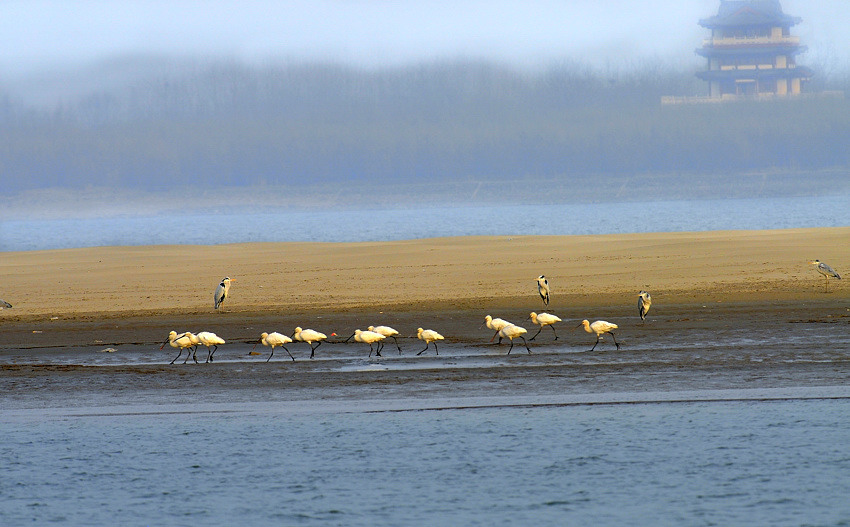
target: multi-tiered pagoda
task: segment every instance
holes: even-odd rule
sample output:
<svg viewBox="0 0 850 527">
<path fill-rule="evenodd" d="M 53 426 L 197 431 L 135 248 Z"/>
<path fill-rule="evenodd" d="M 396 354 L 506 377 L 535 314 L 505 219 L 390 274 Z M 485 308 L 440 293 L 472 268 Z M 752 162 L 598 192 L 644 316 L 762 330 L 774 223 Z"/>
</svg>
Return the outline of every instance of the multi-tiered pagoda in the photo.
<svg viewBox="0 0 850 527">
<path fill-rule="evenodd" d="M 697 73 L 698 77 L 709 83 L 709 97 L 719 99 L 747 97 L 786 96 L 800 94 L 806 81 L 810 79 L 812 72 L 809 68 L 797 65 L 795 58 L 807 48 L 800 45 L 799 37 L 790 34 L 791 27 L 801 22 L 801 18 L 785 14 L 778 0 L 722 0 L 717 15 L 699 21 L 700 25 L 711 30 L 711 36 L 696 52 L 707 59 L 708 70 Z"/>
</svg>

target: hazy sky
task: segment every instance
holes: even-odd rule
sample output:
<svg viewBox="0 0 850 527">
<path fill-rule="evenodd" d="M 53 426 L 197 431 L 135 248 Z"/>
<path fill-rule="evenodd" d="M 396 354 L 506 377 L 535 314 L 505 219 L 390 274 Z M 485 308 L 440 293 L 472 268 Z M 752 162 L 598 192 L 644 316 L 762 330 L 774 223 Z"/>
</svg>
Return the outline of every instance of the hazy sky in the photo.
<svg viewBox="0 0 850 527">
<path fill-rule="evenodd" d="M 371 66 L 434 58 L 481 57 L 533 65 L 564 58 L 616 64 L 637 58 L 658 57 L 700 61 L 693 52 L 707 33 L 696 21 L 716 12 L 720 0 L 440 0 L 436 1 L 344 0 L 210 0 L 198 1 L 176 0 L 3 0 L 0 4 L 0 67 L 7 77 L 47 67 L 53 69 L 71 67 L 128 54 L 149 53 L 211 57 L 226 56 L 248 60 L 325 58 Z M 784 10 L 805 20 L 795 31 L 810 48 L 809 60 L 825 56 L 845 64 L 850 58 L 850 0 L 783 0 Z"/>
</svg>

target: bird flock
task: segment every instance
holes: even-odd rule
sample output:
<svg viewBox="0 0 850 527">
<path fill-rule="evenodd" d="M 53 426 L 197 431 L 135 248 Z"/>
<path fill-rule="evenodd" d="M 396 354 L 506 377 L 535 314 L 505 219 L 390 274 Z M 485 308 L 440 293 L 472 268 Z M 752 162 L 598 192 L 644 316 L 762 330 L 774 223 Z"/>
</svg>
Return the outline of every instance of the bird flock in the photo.
<svg viewBox="0 0 850 527">
<path fill-rule="evenodd" d="M 511 354 L 515 339 L 520 339 L 530 355 L 529 341 L 534 341 L 547 325 L 552 329 L 554 340 L 559 338 L 554 325 L 563 320 L 557 316 L 549 313 L 531 312 L 526 319 L 540 327 L 532 337 L 526 339 L 528 329 L 500 318 L 494 318 L 490 315 L 484 316 L 484 325 L 495 332 L 489 342 L 498 338 L 497 346 L 506 338 L 510 344 L 507 354 Z M 161 351 L 167 344 L 179 351 L 169 364 L 174 364 L 186 352 L 183 365 L 191 359 L 198 364 L 197 351 L 200 346 L 206 346 L 208 353 L 206 363 L 214 362 L 214 355 L 219 345 L 226 344 L 225 340 L 211 332 L 203 331 L 196 333 L 171 331 L 160 347 Z M 286 345 L 298 342 L 307 343 L 310 347 L 310 359 L 314 358 L 317 349 L 329 339 L 327 335 L 315 330 L 296 327 L 290 336 L 277 332 L 262 332 L 251 351 L 261 344 L 270 348 L 266 363 L 274 356 L 275 348 L 282 348 L 294 362 L 295 357 Z M 366 330 L 357 329 L 347 338 L 339 342 L 346 343 L 353 339 L 356 343 L 369 344 L 369 358 L 375 355 L 381 358 L 386 339 L 392 338 L 400 356 L 403 352 L 398 341 L 399 331 L 388 325 L 368 326 Z M 591 324 L 585 319 L 583 324 L 586 331 L 596 334 L 596 341 L 590 351 L 593 351 L 606 333 L 611 335 L 618 350 L 619 346 L 612 331 L 618 325 L 599 320 Z M 446 339 L 438 331 L 418 327 L 416 333 L 416 338 L 424 342 L 426 346 L 415 355 L 422 355 L 433 345 L 435 354 L 439 355 L 438 342 Z M 224 277 L 216 288 L 214 294 L 214 307 L 217 311 L 227 298 L 233 278 Z M 536 279 L 538 293 L 544 305 L 549 305 L 551 292 L 548 279 L 543 274 Z M 639 295 L 639 317 L 644 320 L 650 304 L 648 292 L 641 291 Z"/>
<path fill-rule="evenodd" d="M 509 356 L 514 346 L 514 339 L 520 339 L 530 355 L 531 350 L 527 341 L 534 341 L 547 326 L 552 329 L 554 340 L 560 339 L 554 326 L 563 320 L 552 313 L 531 311 L 527 319 L 539 328 L 534 335 L 526 339 L 527 329 L 501 318 L 494 318 L 489 314 L 485 316 L 483 325 L 494 332 L 490 342 L 498 337 L 497 346 L 506 338 L 511 345 L 507 352 Z M 185 364 L 191 359 L 197 364 L 197 349 L 202 345 L 208 349 L 207 363 L 214 362 L 214 355 L 219 345 L 226 344 L 225 340 L 211 332 L 203 331 L 196 333 L 171 331 L 159 349 L 168 344 L 179 351 L 170 364 L 174 364 L 186 350 Z M 271 350 L 266 362 L 270 362 L 276 347 L 283 348 L 294 362 L 296 358 L 285 345 L 297 342 L 307 343 L 310 347 L 310 359 L 314 358 L 317 349 L 328 339 L 327 335 L 315 330 L 296 327 L 290 336 L 278 332 L 262 333 L 254 346 L 261 344 Z M 369 344 L 369 358 L 375 355 L 381 358 L 386 339 L 392 338 L 401 356 L 402 350 L 398 340 L 400 332 L 388 325 L 368 326 L 366 330 L 357 329 L 346 339 L 339 342 L 346 343 L 353 339 L 356 343 Z M 610 336 L 617 350 L 621 348 L 614 332 L 619 325 L 603 320 L 590 321 L 584 318 L 575 328 L 583 328 L 585 332 L 595 335 L 596 339 L 589 351 L 594 351 L 606 334 Z M 433 345 L 435 354 L 439 355 L 438 342 L 446 339 L 435 330 L 418 327 L 416 333 L 416 338 L 424 342 L 426 346 L 415 355 L 422 355 Z M 219 310 L 229 293 L 233 278 L 224 277 L 214 291 L 214 309 Z M 645 323 L 652 301 L 650 293 L 642 289 L 637 296 L 638 317 Z M 825 289 L 828 293 L 829 278 L 840 280 L 841 276 L 828 265 L 818 260 L 809 261 L 825 279 Z M 537 291 L 544 306 L 549 306 L 551 293 L 549 281 L 543 274 L 536 279 Z M 7 302 L 0 300 L 0 309 L 13 307 Z"/>
</svg>

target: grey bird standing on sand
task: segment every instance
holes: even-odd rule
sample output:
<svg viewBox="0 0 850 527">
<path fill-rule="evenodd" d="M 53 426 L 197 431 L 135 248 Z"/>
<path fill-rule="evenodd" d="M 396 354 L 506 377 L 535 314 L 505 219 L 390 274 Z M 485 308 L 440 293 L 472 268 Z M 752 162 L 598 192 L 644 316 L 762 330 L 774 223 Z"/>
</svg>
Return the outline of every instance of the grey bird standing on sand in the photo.
<svg viewBox="0 0 850 527">
<path fill-rule="evenodd" d="M 214 308 L 218 309 L 227 296 L 228 295 L 231 283 L 234 279 L 228 278 L 230 277 L 225 277 L 217 287 L 214 294 Z"/>
<path fill-rule="evenodd" d="M 550 290 L 549 286 L 548 281 L 544 275 L 540 275 L 537 280 L 538 287 L 538 291 L 540 296 L 543 301 L 544 305 L 549 305 Z"/>
<path fill-rule="evenodd" d="M 640 291 L 638 301 L 639 315 L 641 320 L 645 320 L 647 314 L 651 306 L 651 297 L 649 293 L 645 291 Z"/>
<path fill-rule="evenodd" d="M 816 259 L 808 263 L 815 265 L 815 269 L 821 274 L 825 277 L 826 282 L 825 283 L 826 292 L 828 292 L 828 281 L 831 276 L 837 279 L 841 279 L 840 275 L 836 272 L 828 265 Z"/>
<path fill-rule="evenodd" d="M 9 303 L 1 299 L 0 300 L 0 309 L 8 308 L 12 308 L 13 306 Z"/>
</svg>

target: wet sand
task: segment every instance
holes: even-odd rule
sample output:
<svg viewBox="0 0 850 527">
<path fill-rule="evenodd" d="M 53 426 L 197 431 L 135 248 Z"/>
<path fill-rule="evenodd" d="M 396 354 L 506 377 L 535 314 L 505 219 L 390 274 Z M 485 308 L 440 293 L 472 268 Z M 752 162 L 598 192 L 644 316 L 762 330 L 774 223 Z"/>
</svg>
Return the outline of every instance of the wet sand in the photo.
<svg viewBox="0 0 850 527">
<path fill-rule="evenodd" d="M 337 244 L 274 243 L 213 246 L 115 247 L 3 254 L 0 269 L 4 284 L 3 297 L 16 306 L 0 312 L 0 383 L 6 409 L 145 403 L 325 400 L 532 395 L 835 386 L 846 383 L 850 370 L 850 288 L 832 279 L 825 294 L 823 280 L 807 262 L 817 257 L 841 271 L 850 259 L 850 228 L 585 236 L 451 238 L 379 243 Z M 388 345 L 381 360 L 370 358 L 364 345 L 329 343 L 320 347 L 313 362 L 305 343 L 291 346 L 296 362 L 279 349 L 272 362 L 248 353 L 262 330 L 289 333 L 297 325 L 339 335 L 333 342 L 371 324 L 388 324 L 402 331 L 403 357 Z M 509 358 L 506 347 L 487 344 L 492 333 L 481 325 L 485 314 L 506 318 L 536 332 L 526 317 L 531 310 L 553 312 L 562 318 L 556 343 L 548 327 L 533 344 L 530 356 L 518 341 Z M 159 346 L 169 330 L 213 331 L 228 340 L 211 364 L 168 364 L 176 352 Z M 619 323 L 620 352 L 607 339 L 592 353 L 586 353 L 595 337 L 573 328 L 583 317 Z M 418 326 L 434 328 L 447 336 L 436 358 L 431 350 L 417 358 L 422 343 L 412 338 Z M 236 278 L 222 312 L 212 310 L 212 291 L 224 274 Z M 645 324 L 636 315 L 637 290 L 650 290 L 654 304 Z M 552 285 L 552 303 L 544 308 L 536 292 L 535 277 L 545 273 Z M 108 361 L 98 350 L 116 348 Z"/>
</svg>

